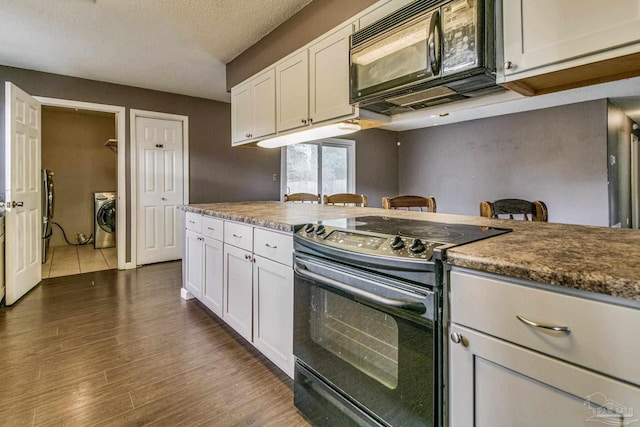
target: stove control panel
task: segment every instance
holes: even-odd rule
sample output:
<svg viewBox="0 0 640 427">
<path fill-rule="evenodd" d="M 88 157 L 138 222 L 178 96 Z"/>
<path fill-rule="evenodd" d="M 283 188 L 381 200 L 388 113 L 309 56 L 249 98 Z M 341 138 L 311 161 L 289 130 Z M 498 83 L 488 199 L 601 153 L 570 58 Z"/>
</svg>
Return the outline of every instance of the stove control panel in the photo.
<svg viewBox="0 0 640 427">
<path fill-rule="evenodd" d="M 309 223 L 297 231 L 296 235 L 309 240 L 326 245 L 356 252 L 366 253 L 384 256 L 408 258 L 427 260 L 431 259 L 435 248 L 442 245 L 442 243 L 424 241 L 418 238 L 413 238 L 396 235 L 392 236 L 378 233 L 354 231 Z"/>
</svg>

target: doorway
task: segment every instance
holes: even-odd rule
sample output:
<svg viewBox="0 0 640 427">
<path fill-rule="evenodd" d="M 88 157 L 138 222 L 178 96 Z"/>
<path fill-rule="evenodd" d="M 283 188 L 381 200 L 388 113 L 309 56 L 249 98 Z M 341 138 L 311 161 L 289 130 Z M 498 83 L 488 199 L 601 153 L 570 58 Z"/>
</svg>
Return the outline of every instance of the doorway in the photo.
<svg viewBox="0 0 640 427">
<path fill-rule="evenodd" d="M 42 279 L 117 268 L 116 228 L 117 160 L 116 118 L 115 113 L 42 105 L 42 141 L 41 160 L 42 168 L 53 191 L 48 201 L 47 189 L 43 188 L 43 247 Z M 45 204 L 50 205 L 50 209 L 45 209 Z"/>
<path fill-rule="evenodd" d="M 47 116 L 67 118 L 64 127 L 71 128 L 80 140 L 60 144 L 68 149 L 57 150 L 56 143 L 49 145 L 44 139 L 43 168 L 53 169 L 57 203 L 53 211 L 51 244 L 53 257 L 47 259 L 50 265 L 43 264 L 43 278 L 114 268 L 122 269 L 135 268 L 135 264 L 126 261 L 126 213 L 127 205 L 125 177 L 125 107 L 41 97 L 35 97 L 43 106 L 43 132 L 47 133 Z M 117 205 L 111 223 L 115 222 L 115 247 L 96 249 L 94 243 L 96 227 L 95 193 L 110 193 L 115 195 Z M 53 138 L 63 139 L 63 132 L 54 132 Z M 51 154 L 56 159 L 48 166 L 48 158 Z M 60 124 L 53 120 L 51 126 L 56 126 Z M 60 262 L 56 268 L 56 261 Z"/>
</svg>

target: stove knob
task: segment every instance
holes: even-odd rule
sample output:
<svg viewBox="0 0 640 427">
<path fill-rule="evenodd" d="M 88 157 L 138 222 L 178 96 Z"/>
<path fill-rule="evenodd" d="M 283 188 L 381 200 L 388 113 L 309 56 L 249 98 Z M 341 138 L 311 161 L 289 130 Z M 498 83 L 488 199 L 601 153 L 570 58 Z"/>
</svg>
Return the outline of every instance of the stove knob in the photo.
<svg viewBox="0 0 640 427">
<path fill-rule="evenodd" d="M 426 248 L 420 239 L 414 239 L 409 248 L 409 250 L 413 253 L 417 254 L 425 251 Z"/>
<path fill-rule="evenodd" d="M 391 240 L 390 246 L 392 249 L 397 250 L 402 249 L 404 246 L 404 242 L 400 236 L 395 236 L 392 241 Z"/>
<path fill-rule="evenodd" d="M 322 225 L 318 225 L 316 228 L 315 234 L 319 236 L 325 233 L 325 227 Z"/>
<path fill-rule="evenodd" d="M 310 223 L 307 223 L 304 229 L 305 233 L 310 233 L 314 231 L 314 225 Z"/>
</svg>

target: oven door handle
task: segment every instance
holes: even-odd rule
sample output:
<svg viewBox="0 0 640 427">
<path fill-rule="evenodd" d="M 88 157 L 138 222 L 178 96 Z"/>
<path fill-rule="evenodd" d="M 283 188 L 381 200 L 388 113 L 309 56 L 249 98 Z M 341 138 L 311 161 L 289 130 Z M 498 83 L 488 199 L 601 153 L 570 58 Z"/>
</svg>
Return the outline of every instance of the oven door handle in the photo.
<svg viewBox="0 0 640 427">
<path fill-rule="evenodd" d="M 295 273 L 303 277 L 333 288 L 337 289 L 358 297 L 364 300 L 385 306 L 414 312 L 419 314 L 423 314 L 427 311 L 425 305 L 420 301 L 409 298 L 403 299 L 398 299 L 388 298 L 341 282 L 333 279 L 331 279 L 310 271 L 303 265 L 295 264 L 294 269 Z"/>
</svg>

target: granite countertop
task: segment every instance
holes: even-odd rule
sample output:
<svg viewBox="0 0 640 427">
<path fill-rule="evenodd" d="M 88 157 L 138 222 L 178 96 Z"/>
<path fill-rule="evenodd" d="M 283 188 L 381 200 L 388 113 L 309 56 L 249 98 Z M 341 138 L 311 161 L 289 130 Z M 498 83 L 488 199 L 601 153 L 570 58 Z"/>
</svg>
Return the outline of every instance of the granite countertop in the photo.
<svg viewBox="0 0 640 427">
<path fill-rule="evenodd" d="M 446 261 L 453 265 L 496 274 L 612 296 L 640 302 L 640 230 L 636 230 L 548 223 L 537 223 L 513 220 L 496 220 L 469 216 L 364 208 L 276 202 L 240 202 L 190 205 L 182 206 L 183 210 L 241 222 L 287 232 L 293 231 L 294 225 L 313 221 L 358 216 L 377 215 L 443 222 L 511 228 L 513 232 L 449 249 Z"/>
</svg>

